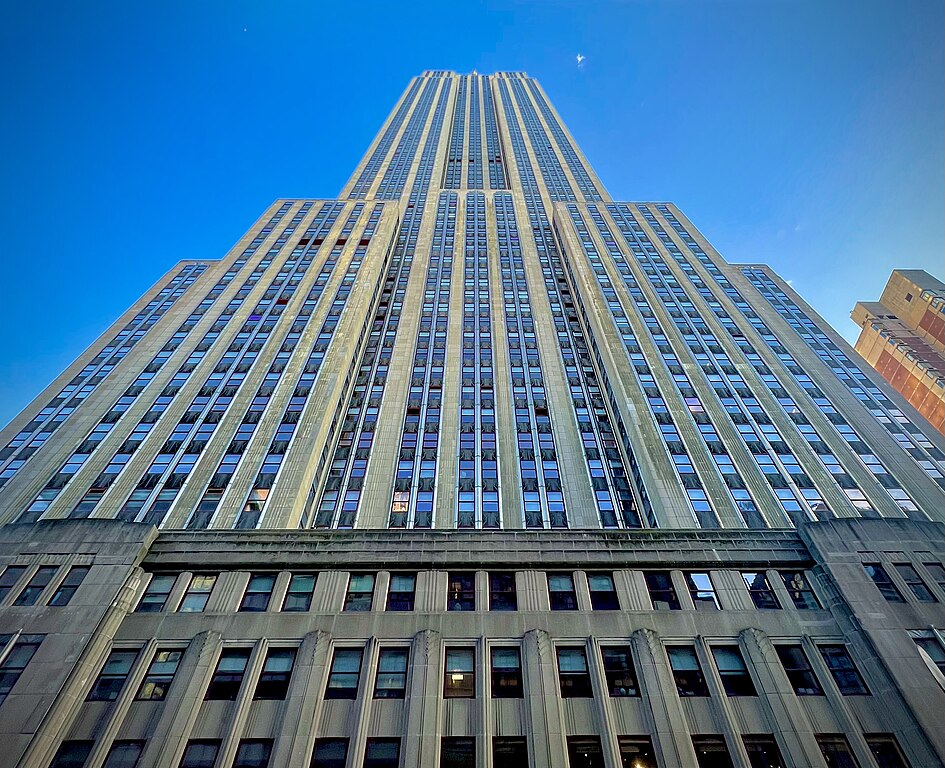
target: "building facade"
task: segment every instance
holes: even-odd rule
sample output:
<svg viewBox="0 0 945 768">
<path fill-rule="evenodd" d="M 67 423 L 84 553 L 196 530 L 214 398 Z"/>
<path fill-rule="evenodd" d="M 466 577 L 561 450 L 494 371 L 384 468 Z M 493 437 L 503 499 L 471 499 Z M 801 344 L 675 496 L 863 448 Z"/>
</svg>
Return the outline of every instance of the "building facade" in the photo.
<svg viewBox="0 0 945 768">
<path fill-rule="evenodd" d="M 9 765 L 25 768 L 449 768 L 521 766 L 586 768 L 940 766 L 945 755 L 945 440 L 767 266 L 728 264 L 673 204 L 613 202 L 538 83 L 520 72 L 482 76 L 430 70 L 410 83 L 338 199 L 276 201 L 222 261 L 180 262 L 0 434 L 0 723 Z"/>
<path fill-rule="evenodd" d="M 878 302 L 858 302 L 851 313 L 852 318 L 862 329 L 854 348 L 891 385 L 941 433 L 945 433 L 945 284 L 923 270 L 894 270 Z"/>
</svg>

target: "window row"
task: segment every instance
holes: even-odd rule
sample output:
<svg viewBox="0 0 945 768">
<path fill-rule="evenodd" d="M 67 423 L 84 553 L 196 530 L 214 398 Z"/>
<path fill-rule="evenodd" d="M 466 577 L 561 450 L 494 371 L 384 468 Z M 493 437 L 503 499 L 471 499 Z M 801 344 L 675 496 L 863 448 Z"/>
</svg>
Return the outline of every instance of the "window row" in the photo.
<svg viewBox="0 0 945 768">
<path fill-rule="evenodd" d="M 15 595 L 9 605 L 20 607 L 30 607 L 36 605 L 43 596 L 46 606 L 61 607 L 68 605 L 89 571 L 91 566 L 74 566 L 67 568 L 57 565 L 42 565 L 34 569 L 26 565 L 9 565 L 0 574 L 0 605 L 12 594 Z"/>
</svg>

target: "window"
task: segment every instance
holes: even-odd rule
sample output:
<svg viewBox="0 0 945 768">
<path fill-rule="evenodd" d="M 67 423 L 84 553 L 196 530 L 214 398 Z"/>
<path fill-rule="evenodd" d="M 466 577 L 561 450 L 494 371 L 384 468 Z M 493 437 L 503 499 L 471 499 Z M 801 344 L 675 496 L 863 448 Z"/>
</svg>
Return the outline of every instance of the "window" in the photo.
<svg viewBox="0 0 945 768">
<path fill-rule="evenodd" d="M 375 685 L 374 698 L 379 698 L 404 699 L 407 683 L 407 671 L 409 652 L 407 648 L 386 648 L 381 650 L 379 655 L 377 676 Z"/>
<path fill-rule="evenodd" d="M 151 579 L 136 609 L 137 612 L 160 612 L 164 609 L 169 596 L 177 580 L 177 576 L 172 574 L 154 574 Z"/>
<path fill-rule="evenodd" d="M 489 574 L 490 601 L 489 610 L 494 611 L 517 611 L 517 593 L 514 573 L 499 573 L 495 572 Z"/>
<path fill-rule="evenodd" d="M 751 768 L 784 768 L 784 762 L 774 737 L 770 735 L 744 735 L 743 740 Z"/>
<path fill-rule="evenodd" d="M 283 603 L 282 612 L 308 612 L 311 606 L 316 579 L 316 574 L 292 574 Z"/>
<path fill-rule="evenodd" d="M 370 611 L 372 607 L 375 578 L 374 574 L 360 573 L 350 575 L 347 593 L 345 598 L 343 610 L 347 612 L 365 612 Z"/>
<path fill-rule="evenodd" d="M 713 646 L 712 651 L 726 694 L 730 697 L 743 696 L 757 696 L 756 690 L 740 650 L 737 646 Z"/>
<path fill-rule="evenodd" d="M 940 672 L 945 676 L 945 650 L 939 642 L 935 639 L 930 637 L 913 639 L 919 649 Z"/>
<path fill-rule="evenodd" d="M 8 566 L 0 576 L 0 602 L 5 598 L 27 570 L 27 566 Z"/>
<path fill-rule="evenodd" d="M 650 737 L 644 736 L 622 736 L 617 738 L 622 768 L 658 768 Z"/>
<path fill-rule="evenodd" d="M 693 736 L 693 743 L 699 768 L 734 768 L 724 738 L 715 736 Z"/>
<path fill-rule="evenodd" d="M 186 746 L 180 764 L 180 768 L 214 768 L 221 743 L 219 740 L 189 740 Z"/>
<path fill-rule="evenodd" d="M 120 740 L 113 743 L 103 764 L 103 768 L 136 768 L 145 744 L 145 741 L 134 741 Z"/>
<path fill-rule="evenodd" d="M 783 581 L 784 585 L 797 609 L 819 609 L 821 606 L 804 572 L 800 571 L 780 571 L 780 575 Z"/>
<path fill-rule="evenodd" d="M 666 649 L 679 697 L 708 697 L 709 693 L 698 659 L 695 648 L 690 646 L 671 646 Z"/>
<path fill-rule="evenodd" d="M 90 569 L 90 566 L 74 566 L 69 571 L 66 576 L 57 588 L 46 605 L 57 607 L 63 607 L 68 605 Z"/>
<path fill-rule="evenodd" d="M 566 611 L 577 610 L 577 603 L 572 573 L 549 573 L 547 577 L 551 610 L 556 611 Z"/>
<path fill-rule="evenodd" d="M 940 563 L 934 562 L 932 563 L 923 563 L 924 566 L 941 590 L 945 591 L 945 567 Z"/>
<path fill-rule="evenodd" d="M 784 669 L 796 695 L 823 695 L 823 691 L 809 662 L 803 650 L 800 645 L 776 645 L 775 648 Z"/>
<path fill-rule="evenodd" d="M 567 739 L 569 768 L 605 768 L 606 764 L 604 760 L 599 736 L 569 736 Z"/>
<path fill-rule="evenodd" d="M 869 748 L 879 768 L 908 768 L 908 764 L 899 747 L 895 737 L 891 734 L 866 734 L 865 738 Z"/>
<path fill-rule="evenodd" d="M 441 741 L 440 768 L 476 768 L 476 762 L 475 739 L 464 737 L 443 737 Z"/>
<path fill-rule="evenodd" d="M 444 681 L 444 698 L 475 698 L 475 665 L 474 650 L 470 648 L 447 648 L 445 656 Z"/>
<path fill-rule="evenodd" d="M 391 573 L 387 600 L 386 611 L 413 611 L 415 602 L 416 574 Z"/>
<path fill-rule="evenodd" d="M 267 768 L 272 750 L 273 741 L 269 739 L 256 740 L 250 739 L 242 739 L 239 743 L 232 768 Z"/>
<path fill-rule="evenodd" d="M 363 768 L 399 768 L 400 758 L 400 739 L 369 738 L 367 741 Z"/>
<path fill-rule="evenodd" d="M 160 650 L 155 653 L 136 696 L 136 700 L 163 701 L 166 697 L 169 688 L 175 675 L 184 651 L 179 649 L 172 650 Z"/>
<path fill-rule="evenodd" d="M 49 768 L 83 768 L 89 756 L 94 745 L 94 741 L 74 740 L 70 740 L 62 742 Z"/>
<path fill-rule="evenodd" d="M 764 572 L 743 572 L 742 576 L 756 609 L 765 610 L 780 609 L 781 606 L 768 581 L 767 576 Z"/>
<path fill-rule="evenodd" d="M 284 700 L 286 697 L 297 652 L 295 648 L 271 648 L 268 652 L 259 678 L 253 700 Z"/>
<path fill-rule="evenodd" d="M 696 610 L 719 610 L 720 606 L 709 573 L 705 572 L 688 572 L 684 574 L 688 589 Z"/>
<path fill-rule="evenodd" d="M 894 566 L 899 575 L 903 579 L 918 601 L 923 602 L 933 603 L 937 601 L 914 567 L 910 564 L 895 564 Z"/>
<path fill-rule="evenodd" d="M 844 645 L 821 645 L 819 650 L 842 695 L 869 695 L 869 690 Z"/>
<path fill-rule="evenodd" d="M 348 739 L 317 739 L 315 745 L 310 768 L 345 768 L 347 760 Z"/>
<path fill-rule="evenodd" d="M 593 610 L 619 610 L 620 606 L 615 586 L 613 575 L 609 573 L 593 573 L 587 575 L 591 603 Z"/>
<path fill-rule="evenodd" d="M 254 573 L 250 575 L 246 589 L 239 607 L 239 612 L 265 612 L 268 608 L 276 578 L 276 574 Z"/>
<path fill-rule="evenodd" d="M 334 653 L 325 696 L 326 699 L 356 699 L 358 690 L 363 652 L 362 648 L 337 648 Z"/>
<path fill-rule="evenodd" d="M 527 740 L 522 737 L 493 737 L 493 759 L 492 764 L 493 768 L 526 768 L 529 764 L 528 757 Z"/>
<path fill-rule="evenodd" d="M 562 698 L 584 698 L 593 696 L 585 648 L 557 648 L 557 654 L 559 681 Z"/>
<path fill-rule="evenodd" d="M 450 573 L 447 600 L 447 611 L 474 611 L 476 607 L 475 594 L 475 573 Z"/>
<path fill-rule="evenodd" d="M 680 610 L 681 606 L 671 579 L 671 574 L 667 571 L 651 571 L 644 574 L 647 587 L 654 610 Z"/>
<path fill-rule="evenodd" d="M 227 648 L 222 651 L 205 695 L 205 700 L 235 700 L 240 690 L 251 652 L 250 648 Z"/>
<path fill-rule="evenodd" d="M 203 612 L 206 606 L 217 579 L 217 575 L 199 574 L 193 575 L 182 599 L 179 609 L 180 612 Z"/>
<path fill-rule="evenodd" d="M 139 650 L 131 650 L 117 649 L 110 652 L 100 673 L 87 697 L 86 701 L 113 701 L 117 699 L 135 661 Z"/>
<path fill-rule="evenodd" d="M 631 648 L 627 646 L 620 647 L 605 647 L 601 648 L 604 669 L 609 695 L 613 697 L 622 697 L 639 696 L 639 689 L 635 674 Z"/>
<path fill-rule="evenodd" d="M 520 652 L 518 648 L 493 648 L 491 652 L 492 672 L 492 698 L 523 698 L 523 687 Z"/>
<path fill-rule="evenodd" d="M 867 574 L 877 587 L 882 595 L 888 602 L 899 603 L 904 603 L 905 599 L 893 583 L 885 569 L 881 564 L 875 563 L 864 564 L 864 568 Z"/>
<path fill-rule="evenodd" d="M 33 634 L 29 635 L 24 634 L 19 636 L 0 665 L 0 703 L 1 705 L 18 680 L 38 649 L 45 636 Z"/>
<path fill-rule="evenodd" d="M 851 750 L 846 737 L 840 734 L 828 734 L 815 736 L 828 768 L 858 768 L 858 764 Z"/>
<path fill-rule="evenodd" d="M 45 566 L 37 569 L 30 578 L 25 586 L 15 600 L 13 605 L 18 606 L 33 606 L 38 600 L 41 594 L 47 587 L 58 570 L 59 566 Z"/>
</svg>

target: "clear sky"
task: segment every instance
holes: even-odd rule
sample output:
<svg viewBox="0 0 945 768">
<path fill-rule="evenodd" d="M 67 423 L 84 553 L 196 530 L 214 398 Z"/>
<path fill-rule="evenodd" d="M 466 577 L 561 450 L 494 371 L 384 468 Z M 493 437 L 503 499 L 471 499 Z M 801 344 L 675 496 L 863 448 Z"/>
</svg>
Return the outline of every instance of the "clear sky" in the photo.
<svg viewBox="0 0 945 768">
<path fill-rule="evenodd" d="M 59 3 L 7 0 L 0 29 L 0 221 L 3 233 L 0 374 L 0 423 L 5 424 L 179 258 L 219 259 L 276 197 L 330 197 L 337 194 L 411 76 L 432 68 L 468 71 L 524 70 L 539 79 L 610 192 L 618 200 L 674 200 L 730 262 L 768 262 L 850 340 L 857 334 L 848 314 L 856 300 L 877 298 L 892 268 L 923 268 L 942 277 L 945 246 L 945 73 L 942 0 L 675 0 L 671 2 L 378 2 L 187 1 Z"/>
</svg>

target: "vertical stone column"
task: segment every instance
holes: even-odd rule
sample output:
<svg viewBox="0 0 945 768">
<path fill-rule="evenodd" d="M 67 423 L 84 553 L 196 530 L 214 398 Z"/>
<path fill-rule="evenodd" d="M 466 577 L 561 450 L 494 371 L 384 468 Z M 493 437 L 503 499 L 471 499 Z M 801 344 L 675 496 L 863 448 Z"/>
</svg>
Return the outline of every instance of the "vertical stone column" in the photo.
<svg viewBox="0 0 945 768">
<path fill-rule="evenodd" d="M 529 630 L 524 637 L 524 678 L 527 700 L 525 711 L 526 731 L 532 735 L 531 741 L 534 751 L 533 768 L 559 768 L 567 765 L 566 732 L 561 699 L 558 691 L 556 663 L 553 644 L 549 635 L 543 630 Z"/>
<path fill-rule="evenodd" d="M 408 697 L 405 706 L 406 711 L 402 755 L 402 768 L 425 768 L 429 765 L 435 765 L 439 751 L 438 727 L 441 702 L 440 696 L 442 659 L 440 633 L 430 630 L 424 630 L 415 635 L 411 651 Z"/>
</svg>

